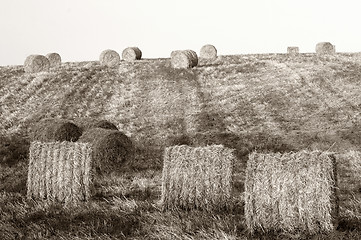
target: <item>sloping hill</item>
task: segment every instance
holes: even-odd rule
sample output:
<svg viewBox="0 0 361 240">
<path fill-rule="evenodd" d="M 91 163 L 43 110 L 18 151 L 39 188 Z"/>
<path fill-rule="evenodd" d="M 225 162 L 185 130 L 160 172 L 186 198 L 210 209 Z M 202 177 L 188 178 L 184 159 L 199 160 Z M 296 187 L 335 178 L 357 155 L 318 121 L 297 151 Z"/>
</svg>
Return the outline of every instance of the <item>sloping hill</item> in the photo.
<svg viewBox="0 0 361 240">
<path fill-rule="evenodd" d="M 132 63 L 122 62 L 119 68 L 101 67 L 98 62 L 63 63 L 60 69 L 38 74 L 25 74 L 22 66 L 0 67 L 0 217 L 0 235 L 4 239 L 25 236 L 31 238 L 57 238 L 71 239 L 81 237 L 88 239 L 122 237 L 127 236 L 137 239 L 193 239 L 247 238 L 243 209 L 244 199 L 244 171 L 248 153 L 256 149 L 260 151 L 279 151 L 300 150 L 305 148 L 336 151 L 361 150 L 360 126 L 361 54 L 338 54 L 331 56 L 317 56 L 313 54 L 302 54 L 293 57 L 283 54 L 220 56 L 217 60 L 208 62 L 201 61 L 198 67 L 187 70 L 176 70 L 171 68 L 169 59 L 150 59 Z M 26 192 L 28 143 L 26 138 L 32 125 L 44 117 L 74 118 L 79 117 L 96 117 L 106 119 L 116 124 L 119 129 L 131 137 L 137 147 L 134 161 L 120 173 L 104 176 L 99 183 L 99 189 L 91 201 L 73 209 L 64 208 L 56 204 L 42 205 L 25 199 Z M 181 143 L 200 145 L 216 143 L 233 148 L 238 158 L 234 171 L 232 184 L 235 191 L 236 210 L 230 212 L 216 213 L 178 211 L 174 212 L 160 212 L 157 205 L 161 185 L 162 151 L 165 146 Z M 340 227 L 329 235 L 316 235 L 320 239 L 360 239 L 360 192 L 353 191 L 340 201 Z M 289 239 L 276 235 L 268 239 Z M 347 177 L 348 172 L 339 171 Z"/>
<path fill-rule="evenodd" d="M 358 149 L 360 125 L 361 83 L 361 62 L 359 54 L 339 54 L 332 56 L 317 56 L 313 54 L 304 54 L 294 57 L 283 54 L 259 55 L 222 56 L 212 62 L 201 62 L 197 68 L 186 70 L 175 70 L 170 67 L 169 59 L 142 60 L 136 63 L 122 62 L 120 69 L 103 67 L 96 62 L 64 63 L 60 69 L 38 74 L 25 74 L 21 66 L 0 68 L 0 80 L 1 130 L 7 133 L 26 133 L 28 126 L 44 117 L 59 117 L 68 118 L 89 116 L 104 118 L 113 122 L 139 144 L 161 147 L 199 132 L 198 138 L 217 140 L 221 141 L 242 139 L 245 145 L 238 148 L 261 148 L 268 144 L 278 144 L 291 149 L 310 148 Z"/>
</svg>

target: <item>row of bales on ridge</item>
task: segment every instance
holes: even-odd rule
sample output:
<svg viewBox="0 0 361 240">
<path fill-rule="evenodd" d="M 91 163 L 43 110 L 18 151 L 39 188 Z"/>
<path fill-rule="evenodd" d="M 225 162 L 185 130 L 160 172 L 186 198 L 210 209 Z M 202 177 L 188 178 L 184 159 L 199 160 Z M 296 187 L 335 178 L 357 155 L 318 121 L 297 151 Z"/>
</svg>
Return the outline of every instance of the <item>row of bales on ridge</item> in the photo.
<svg viewBox="0 0 361 240">
<path fill-rule="evenodd" d="M 34 73 L 47 71 L 51 68 L 55 68 L 61 66 L 61 56 L 57 53 L 50 53 L 45 56 L 41 55 L 31 55 L 27 57 L 24 63 L 24 69 L 26 73 Z M 171 66 L 174 68 L 192 68 L 197 66 L 199 60 L 196 52 L 192 50 L 189 49 L 185 50 L 178 50 L 172 51 L 170 56 L 171 60 Z M 114 50 L 108 49 L 101 52 L 99 59 L 100 64 L 105 66 L 112 67 L 119 65 L 121 61 L 121 56 Z M 142 56 L 142 51 L 137 47 L 128 47 L 123 50 L 122 55 L 122 59 L 125 61 L 132 61 L 141 60 Z M 207 44 L 200 49 L 199 56 L 202 59 L 213 60 L 217 58 L 217 49 L 213 45 Z M 336 51 L 335 46 L 328 42 L 321 42 L 316 44 L 316 53 L 321 55 L 324 54 L 334 54 Z M 299 54 L 299 47 L 292 46 L 287 48 L 287 53 L 291 55 Z"/>
<path fill-rule="evenodd" d="M 320 42 L 316 44 L 316 49 L 315 47 L 316 54 L 322 55 L 325 54 L 332 54 L 336 53 L 336 49 L 335 45 L 333 45 L 329 42 Z M 287 53 L 291 55 L 294 55 L 299 54 L 299 47 L 293 46 L 291 46 L 287 48 Z"/>
<path fill-rule="evenodd" d="M 339 216 L 339 201 L 347 191 L 356 192 L 361 190 L 361 153 L 356 151 L 341 153 L 301 150 L 297 152 L 279 153 L 265 153 L 253 152 L 249 154 L 245 172 L 244 193 L 235 191 L 234 178 L 236 157 L 233 149 L 218 145 L 199 146 L 176 145 L 163 148 L 163 166 L 159 204 L 163 211 L 184 210 L 197 210 L 210 212 L 219 211 L 233 211 L 237 207 L 236 194 L 244 194 L 244 212 L 246 226 L 251 233 L 262 232 L 302 232 L 309 234 L 329 232 L 337 228 Z M 83 201 L 91 201 L 93 196 L 92 190 L 98 176 L 121 170 L 120 166 L 134 159 L 134 141 L 116 128 L 110 121 L 86 118 L 80 118 L 69 120 L 52 118 L 43 120 L 35 124 L 30 130 L 31 140 L 27 184 L 27 198 L 61 202 L 67 204 L 76 204 Z"/>
</svg>

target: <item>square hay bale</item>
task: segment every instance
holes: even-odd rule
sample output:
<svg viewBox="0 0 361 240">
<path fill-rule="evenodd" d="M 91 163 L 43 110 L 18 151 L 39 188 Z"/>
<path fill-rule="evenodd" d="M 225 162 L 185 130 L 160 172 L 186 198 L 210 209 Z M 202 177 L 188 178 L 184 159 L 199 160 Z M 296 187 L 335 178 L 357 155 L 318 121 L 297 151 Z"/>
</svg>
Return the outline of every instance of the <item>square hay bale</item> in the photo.
<svg viewBox="0 0 361 240">
<path fill-rule="evenodd" d="M 271 153 L 265 154 L 254 152 L 249 155 L 246 171 L 245 194 L 245 214 L 246 224 L 251 233 L 258 232 L 284 232 L 293 233 L 297 232 L 309 234 L 332 231 L 337 223 L 338 213 L 338 201 L 336 193 L 337 182 L 336 165 L 336 161 L 332 154 L 326 152 L 314 151 L 299 151 L 301 152 L 279 153 Z"/>
<path fill-rule="evenodd" d="M 232 185 L 232 175 L 234 159 L 233 150 L 226 148 L 221 145 L 214 145 L 203 147 L 191 147 L 184 145 L 167 147 L 164 152 L 164 162 L 162 180 L 162 189 L 161 202 L 163 209 L 176 209 L 178 208 L 190 210 L 195 209 L 209 211 L 226 209 L 231 207 Z"/>
<path fill-rule="evenodd" d="M 38 142 L 36 141 L 31 143 L 29 151 L 29 162 L 27 184 L 27 198 L 42 199 L 40 200 L 46 199 L 50 201 L 58 201 L 68 203 L 76 203 L 80 201 L 87 201 L 90 197 L 91 169 L 91 149 L 89 144 L 85 143 L 63 142 Z"/>
<path fill-rule="evenodd" d="M 295 55 L 299 54 L 299 47 L 288 47 L 287 49 L 287 53 L 291 55 Z"/>
</svg>

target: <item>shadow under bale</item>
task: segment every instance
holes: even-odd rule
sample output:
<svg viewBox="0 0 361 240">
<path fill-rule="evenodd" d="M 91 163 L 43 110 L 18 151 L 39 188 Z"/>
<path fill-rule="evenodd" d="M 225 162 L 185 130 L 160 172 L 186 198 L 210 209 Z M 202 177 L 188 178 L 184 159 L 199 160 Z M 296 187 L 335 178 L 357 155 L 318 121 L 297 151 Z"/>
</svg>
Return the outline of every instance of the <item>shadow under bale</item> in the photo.
<svg viewBox="0 0 361 240">
<path fill-rule="evenodd" d="M 30 130 L 30 140 L 33 141 L 47 142 L 58 141 L 67 141 L 74 142 L 78 140 L 82 133 L 82 130 L 76 125 L 72 122 L 68 120 L 55 118 L 47 118 L 40 121 L 33 126 Z"/>
<path fill-rule="evenodd" d="M 92 154 L 92 161 L 94 169 L 100 174 L 107 173 L 115 171 L 120 170 L 121 165 L 125 162 L 133 159 L 134 151 L 134 147 L 132 142 L 128 136 L 121 132 L 116 130 L 112 130 L 100 128 L 93 128 L 84 132 L 82 136 L 77 140 L 80 142 L 90 143 L 93 149 Z"/>
</svg>

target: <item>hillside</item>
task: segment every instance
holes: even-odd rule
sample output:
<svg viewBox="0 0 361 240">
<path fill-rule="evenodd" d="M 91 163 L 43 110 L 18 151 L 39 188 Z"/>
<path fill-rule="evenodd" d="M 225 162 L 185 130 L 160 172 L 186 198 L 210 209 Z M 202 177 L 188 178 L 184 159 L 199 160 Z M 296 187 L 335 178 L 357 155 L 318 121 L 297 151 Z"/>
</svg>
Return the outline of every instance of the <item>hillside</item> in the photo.
<svg viewBox="0 0 361 240">
<path fill-rule="evenodd" d="M 201 62 L 197 68 L 186 70 L 175 70 L 170 67 L 169 59 L 143 60 L 134 64 L 123 62 L 120 69 L 100 66 L 97 62 L 65 63 L 60 69 L 41 74 L 25 74 L 20 66 L 0 68 L 0 84 L 1 128 L 5 133 L 26 132 L 28 126 L 44 117 L 59 117 L 68 118 L 88 116 L 104 118 L 113 122 L 123 131 L 134 139 L 137 143 L 161 147 L 169 143 L 170 139 L 184 135 L 191 135 L 198 132 L 208 135 L 221 133 L 242 139 L 251 136 L 273 138 L 294 148 L 315 147 L 339 149 L 350 148 L 358 148 L 359 139 L 355 136 L 359 130 L 361 98 L 359 94 L 361 87 L 361 57 L 357 54 L 340 54 L 322 57 L 311 54 L 302 54 L 296 57 L 279 54 L 277 55 L 254 55 L 222 56 L 213 62 Z"/>
<path fill-rule="evenodd" d="M 171 68 L 169 59 L 146 59 L 132 63 L 122 62 L 120 67 L 112 68 L 101 66 L 96 62 L 63 63 L 59 69 L 53 69 L 47 73 L 25 74 L 22 66 L 0 66 L 0 236 L 38 236 L 71 239 L 92 239 L 130 236 L 134 239 L 180 239 L 237 239 L 246 236 L 243 212 L 244 170 L 248 155 L 251 151 L 295 151 L 303 149 L 316 149 L 342 152 L 348 150 L 361 150 L 361 54 L 339 53 L 331 56 L 273 54 L 220 56 L 214 61 L 201 61 L 196 68 L 179 70 Z M 95 117 L 108 120 L 130 137 L 137 147 L 135 159 L 122 174 L 103 177 L 98 195 L 88 204 L 84 203 L 84 209 L 68 209 L 55 205 L 42 206 L 25 200 L 27 166 L 26 157 L 28 133 L 34 123 L 45 117 L 58 117 L 72 119 L 78 117 Z M 163 147 L 181 143 L 193 145 L 221 144 L 234 149 L 238 159 L 234 175 L 234 186 L 237 193 L 238 208 L 231 213 L 218 213 L 214 214 L 185 212 L 168 213 L 160 212 L 156 205 L 160 190 Z M 357 197 L 343 201 L 341 205 L 342 219 L 339 230 L 333 239 L 356 239 L 361 230 L 359 226 L 361 216 L 360 193 Z M 25 161 L 9 163 L 1 159 L 2 150 L 24 157 Z M 329 236 L 318 236 L 322 239 L 330 239 Z"/>
</svg>

